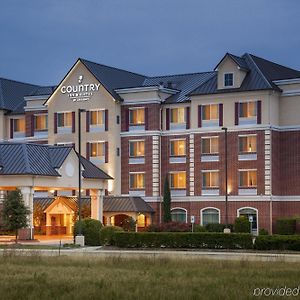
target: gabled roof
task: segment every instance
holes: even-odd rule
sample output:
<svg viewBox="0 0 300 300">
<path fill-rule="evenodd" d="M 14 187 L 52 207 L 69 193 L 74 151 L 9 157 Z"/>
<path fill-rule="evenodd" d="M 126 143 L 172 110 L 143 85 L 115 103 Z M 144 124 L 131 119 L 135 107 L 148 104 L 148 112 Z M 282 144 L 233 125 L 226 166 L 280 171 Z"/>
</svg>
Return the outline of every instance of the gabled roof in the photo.
<svg viewBox="0 0 300 300">
<path fill-rule="evenodd" d="M 152 207 L 140 197 L 120 196 L 105 196 L 103 202 L 103 211 L 106 212 L 142 212 L 140 213 L 146 212 L 153 213 L 154 211 Z"/>
<path fill-rule="evenodd" d="M 120 96 L 114 91 L 117 89 L 131 87 L 141 86 L 146 77 L 146 76 L 128 71 L 92 62 L 81 58 L 79 59 L 86 67 L 95 77 L 109 92 L 116 100 L 121 100 Z"/>
<path fill-rule="evenodd" d="M 4 143 L 0 143 L 0 175 L 23 175 L 56 176 L 61 176 L 57 170 L 61 167 L 65 160 L 73 149 L 71 146 L 53 146 L 28 143 L 12 143 L 6 142 Z M 111 177 L 99 168 L 81 156 L 80 160 L 83 167 L 83 177 L 89 179 L 112 179 Z"/>
<path fill-rule="evenodd" d="M 237 56 L 227 52 L 217 65 L 214 70 L 216 70 L 221 63 L 223 62 L 226 57 L 230 57 L 240 68 L 246 71 L 250 70 L 249 69 L 247 64 L 244 58 Z"/>
<path fill-rule="evenodd" d="M 39 87 L 39 86 L 31 84 L 16 81 L 2 78 L 0 78 L 0 109 L 15 113 L 16 114 L 24 112 L 24 108 L 25 104 L 24 97 L 25 96 L 31 93 Z"/>
</svg>

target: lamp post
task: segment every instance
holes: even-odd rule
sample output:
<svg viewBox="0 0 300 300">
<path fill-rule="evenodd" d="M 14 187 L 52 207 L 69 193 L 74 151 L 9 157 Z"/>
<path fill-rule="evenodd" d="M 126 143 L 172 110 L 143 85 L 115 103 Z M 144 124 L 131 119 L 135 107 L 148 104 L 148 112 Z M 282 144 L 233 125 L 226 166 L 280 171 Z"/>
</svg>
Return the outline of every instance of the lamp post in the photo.
<svg viewBox="0 0 300 300">
<path fill-rule="evenodd" d="M 224 130 L 225 138 L 225 224 L 226 226 L 224 230 L 224 233 L 230 233 L 230 229 L 228 227 L 228 142 L 227 138 L 228 132 L 228 128 L 226 127 L 222 127 L 223 132 Z"/>
<path fill-rule="evenodd" d="M 80 236 L 82 236 L 82 232 L 81 215 L 81 208 L 82 204 L 81 193 L 81 188 L 82 184 L 81 179 L 81 163 L 80 159 L 81 155 L 81 113 L 87 111 L 84 109 L 78 109 L 78 155 L 79 153 L 78 162 L 78 215 L 79 219 L 78 234 Z"/>
</svg>

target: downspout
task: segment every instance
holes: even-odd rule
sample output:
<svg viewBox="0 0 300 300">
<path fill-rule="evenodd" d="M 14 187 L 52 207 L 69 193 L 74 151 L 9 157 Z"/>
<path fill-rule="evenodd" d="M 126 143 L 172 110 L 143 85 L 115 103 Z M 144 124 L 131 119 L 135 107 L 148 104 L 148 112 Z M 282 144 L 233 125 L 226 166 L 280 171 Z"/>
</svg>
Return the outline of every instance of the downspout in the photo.
<svg viewBox="0 0 300 300">
<path fill-rule="evenodd" d="M 162 197 L 161 188 L 162 184 L 161 179 L 162 179 L 161 174 L 162 173 L 161 166 L 162 146 L 161 140 L 162 130 L 162 125 L 163 127 L 162 120 L 162 107 L 160 107 L 160 127 L 159 144 L 159 224 L 161 224 L 162 220 Z"/>
</svg>

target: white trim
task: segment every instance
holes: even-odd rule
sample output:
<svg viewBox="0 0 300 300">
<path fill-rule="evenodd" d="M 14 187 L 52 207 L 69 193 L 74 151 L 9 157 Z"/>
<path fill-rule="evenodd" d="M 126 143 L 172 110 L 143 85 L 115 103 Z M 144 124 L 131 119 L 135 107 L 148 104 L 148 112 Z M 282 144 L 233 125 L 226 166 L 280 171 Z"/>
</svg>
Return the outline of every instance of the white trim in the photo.
<svg viewBox="0 0 300 300">
<path fill-rule="evenodd" d="M 175 208 L 171 208 L 171 214 L 173 210 L 178 209 L 185 211 L 186 216 L 186 220 L 185 223 L 187 223 L 187 209 L 180 207 L 173 207 Z"/>
<path fill-rule="evenodd" d="M 25 105 L 24 110 L 25 112 L 36 111 L 45 110 L 45 113 L 48 113 L 48 108 L 44 106 L 34 106 L 26 107 Z"/>
<path fill-rule="evenodd" d="M 282 92 L 282 95 L 280 96 L 285 97 L 292 96 L 296 96 L 300 95 L 300 90 L 298 89 L 296 90 L 290 90 Z"/>
<path fill-rule="evenodd" d="M 300 78 L 292 78 L 292 79 L 276 80 L 273 81 L 273 83 L 275 83 L 277 85 L 282 85 L 293 84 L 300 83 Z"/>
<path fill-rule="evenodd" d="M 221 222 L 221 210 L 219 208 L 213 207 L 207 207 L 200 209 L 200 225 L 203 226 L 203 211 L 209 209 L 213 209 L 218 211 L 219 215 L 219 225 Z"/>
</svg>

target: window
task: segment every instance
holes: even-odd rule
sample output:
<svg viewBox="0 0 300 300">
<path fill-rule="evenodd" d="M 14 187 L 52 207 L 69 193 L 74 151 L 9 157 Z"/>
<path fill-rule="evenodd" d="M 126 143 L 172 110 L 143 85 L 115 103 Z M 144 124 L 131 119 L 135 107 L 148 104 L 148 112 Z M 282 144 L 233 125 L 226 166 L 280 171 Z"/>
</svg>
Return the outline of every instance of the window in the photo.
<svg viewBox="0 0 300 300">
<path fill-rule="evenodd" d="M 34 131 L 47 131 L 48 127 L 48 116 L 45 114 L 41 114 L 43 115 L 35 115 L 34 118 Z"/>
<path fill-rule="evenodd" d="M 257 137 L 256 135 L 253 135 L 249 136 L 240 136 L 239 139 L 239 151 L 241 154 L 246 153 L 255 153 L 257 150 Z"/>
<path fill-rule="evenodd" d="M 248 207 L 250 208 L 242 208 L 238 210 L 238 216 L 243 216 L 249 220 L 250 215 L 251 216 L 253 221 L 251 225 L 252 231 L 253 234 L 257 234 L 258 225 L 257 218 L 258 211 L 256 209 L 252 208 Z"/>
<path fill-rule="evenodd" d="M 202 154 L 215 154 L 219 153 L 219 138 L 217 137 L 203 137 L 202 140 L 202 144 L 201 151 L 202 149 Z"/>
<path fill-rule="evenodd" d="M 25 133 L 25 119 L 23 118 L 19 119 L 14 119 L 13 122 L 13 129 L 14 133 Z"/>
<path fill-rule="evenodd" d="M 255 170 L 244 170 L 239 172 L 239 186 L 243 188 L 243 187 L 250 188 L 256 188 L 257 184 L 257 171 Z"/>
<path fill-rule="evenodd" d="M 233 85 L 233 73 L 225 73 L 224 76 L 224 87 L 232 87 Z"/>
<path fill-rule="evenodd" d="M 130 173 L 130 180 L 129 178 L 130 189 L 144 189 L 145 187 L 145 174 L 143 173 Z"/>
<path fill-rule="evenodd" d="M 250 102 L 245 102 L 239 103 L 239 117 L 242 118 L 256 118 L 257 114 L 257 103 L 256 101 L 252 101 Z"/>
<path fill-rule="evenodd" d="M 93 158 L 101 159 L 105 159 L 105 142 L 94 142 L 90 144 L 90 157 Z"/>
<path fill-rule="evenodd" d="M 95 111 L 90 111 L 90 125 L 93 126 L 104 126 L 105 124 L 105 110 L 97 110 Z"/>
<path fill-rule="evenodd" d="M 171 210 L 171 217 L 172 221 L 179 222 L 185 222 L 183 223 L 187 222 L 187 214 L 186 210 L 180 208 L 176 208 Z"/>
<path fill-rule="evenodd" d="M 170 173 L 170 185 L 171 189 L 185 189 L 186 187 L 186 172 L 182 171 L 178 172 Z"/>
<path fill-rule="evenodd" d="M 219 172 L 217 171 L 206 171 L 202 173 L 202 185 L 204 189 L 213 188 L 219 188 Z"/>
<path fill-rule="evenodd" d="M 184 139 L 178 139 L 174 140 L 170 140 L 170 155 L 173 156 L 185 156 L 186 154 L 186 140 Z"/>
<path fill-rule="evenodd" d="M 146 225 L 146 216 L 143 214 L 139 214 L 137 218 L 137 227 L 145 227 Z"/>
<path fill-rule="evenodd" d="M 129 144 L 129 151 L 130 157 L 144 157 L 145 155 L 145 141 L 143 140 L 141 141 L 130 141 Z"/>
<path fill-rule="evenodd" d="M 63 112 L 61 113 L 57 113 L 57 126 L 61 128 L 71 128 L 72 126 L 72 112 Z"/>
<path fill-rule="evenodd" d="M 212 104 L 210 105 L 203 105 L 202 110 L 202 121 L 204 122 L 203 125 L 205 125 L 205 121 L 219 120 L 219 105 L 217 104 Z"/>
<path fill-rule="evenodd" d="M 129 110 L 129 122 L 130 126 L 135 126 L 144 125 L 145 123 L 145 109 L 143 108 L 134 108 Z"/>
<path fill-rule="evenodd" d="M 181 107 L 183 108 L 175 108 L 171 109 L 171 123 L 180 124 L 184 124 L 186 123 L 185 112 L 185 108 Z"/>
<path fill-rule="evenodd" d="M 206 208 L 201 211 L 201 225 L 205 226 L 205 225 L 209 224 L 220 223 L 220 212 L 218 209 L 212 208 Z"/>
</svg>

